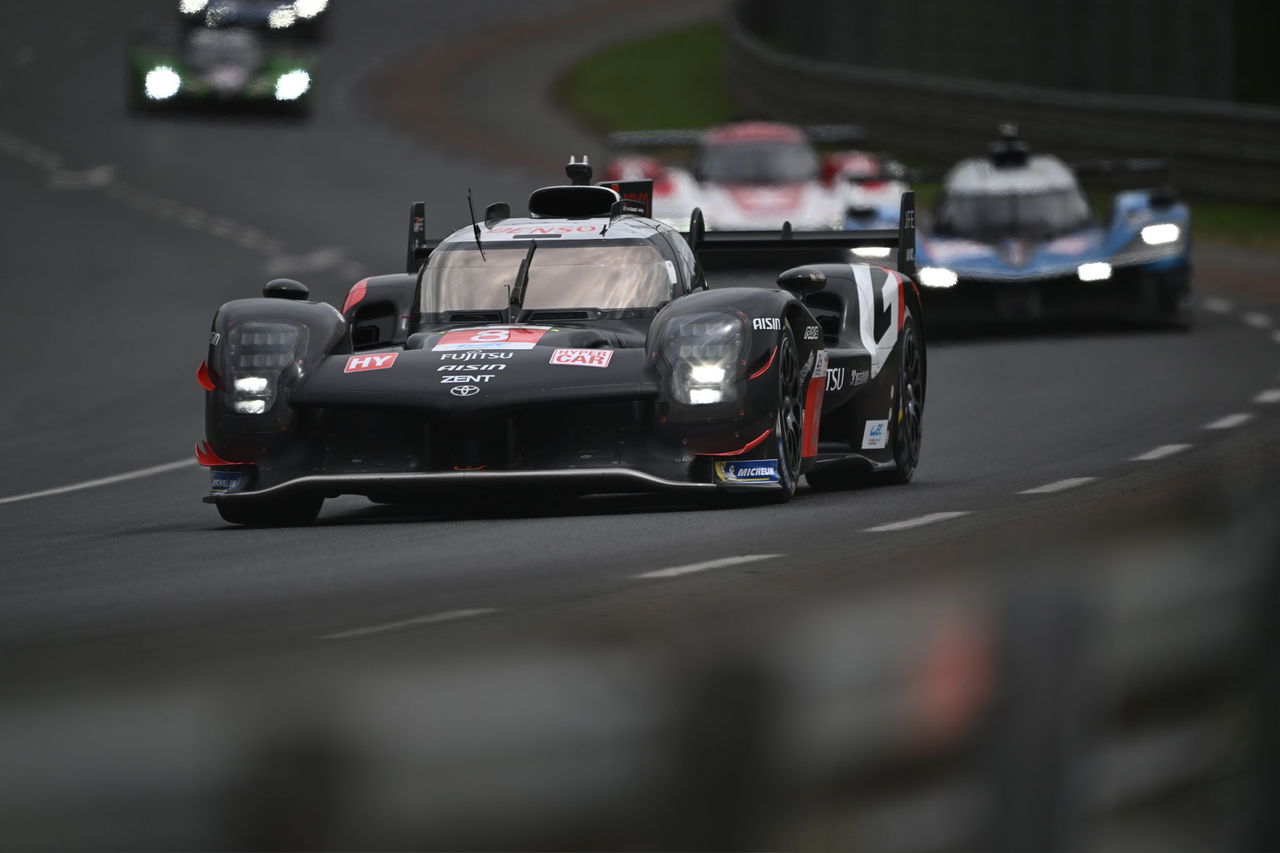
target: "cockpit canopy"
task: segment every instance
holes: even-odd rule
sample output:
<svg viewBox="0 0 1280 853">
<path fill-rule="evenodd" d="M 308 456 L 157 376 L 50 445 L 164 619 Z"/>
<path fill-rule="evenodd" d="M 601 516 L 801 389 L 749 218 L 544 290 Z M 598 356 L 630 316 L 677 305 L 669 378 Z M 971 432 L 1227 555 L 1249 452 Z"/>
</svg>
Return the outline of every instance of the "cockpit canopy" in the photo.
<svg viewBox="0 0 1280 853">
<path fill-rule="evenodd" d="M 950 172 L 944 182 L 943 192 L 935 208 L 933 231 L 937 236 L 958 237 L 989 243 L 1005 239 L 1045 240 L 1087 227 L 1093 223 L 1092 212 L 1071 170 L 1055 156 L 1035 155 L 1019 166 L 998 165 L 987 159 L 964 160 Z"/>
<path fill-rule="evenodd" d="M 603 312 L 656 309 L 675 297 L 678 282 L 676 268 L 650 240 L 625 239 L 557 240 L 540 240 L 528 266 L 528 273 L 519 308 L 527 310 L 566 309 L 591 309 Z M 474 243 L 449 242 L 433 252 L 423 274 L 420 310 L 426 316 L 439 318 L 452 312 L 508 310 L 522 261 L 529 256 L 530 241 L 485 241 L 483 255 Z"/>
</svg>

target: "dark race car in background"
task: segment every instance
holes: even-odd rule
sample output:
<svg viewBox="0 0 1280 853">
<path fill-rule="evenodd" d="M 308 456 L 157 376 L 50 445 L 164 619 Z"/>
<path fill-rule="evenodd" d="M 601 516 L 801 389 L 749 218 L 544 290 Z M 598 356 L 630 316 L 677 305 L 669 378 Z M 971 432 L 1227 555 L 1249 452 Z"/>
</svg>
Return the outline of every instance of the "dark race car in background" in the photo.
<svg viewBox="0 0 1280 853">
<path fill-rule="evenodd" d="M 1127 190 L 1114 195 L 1108 217 L 1098 220 L 1076 176 L 1094 174 L 1126 175 L 1165 172 L 1165 163 L 1152 160 L 1100 161 L 1070 166 L 1055 156 L 1031 153 L 1010 125 L 988 156 L 963 160 L 947 173 L 930 223 L 918 233 L 919 279 L 932 323 L 941 325 L 1056 319 L 1124 320 L 1184 326 L 1190 321 L 1190 218 L 1188 208 L 1167 187 Z"/>
<path fill-rule="evenodd" d="M 331 0 L 177 0 L 179 18 L 186 26 L 215 28 L 232 27 L 271 31 L 317 37 L 323 34 L 330 12 Z"/>
<path fill-rule="evenodd" d="M 789 500 L 804 473 L 815 487 L 836 488 L 869 479 L 906 483 L 920 459 L 926 360 L 920 305 L 906 249 L 899 269 L 850 262 L 850 250 L 863 245 L 912 246 L 913 199 L 906 195 L 898 231 L 706 234 L 697 214 L 687 238 L 626 198 L 634 187 L 591 186 L 589 166 L 570 164 L 575 185 L 543 188 L 529 197 L 530 216 L 513 218 L 506 204 L 491 205 L 482 219 L 433 245 L 424 239 L 422 204 L 412 208 L 407 272 L 370 278 L 353 286 L 342 309 L 308 301 L 305 285 L 282 279 L 268 284 L 263 297 L 228 302 L 216 313 L 199 379 L 206 390 L 206 440 L 197 446 L 197 458 L 212 469 L 212 501 L 226 520 L 243 524 L 303 523 L 314 518 L 326 498 L 351 493 L 382 501 L 454 500 L 471 489 L 495 495 L 552 490 L 580 494 L 666 490 L 713 497 L 730 493 Z M 709 288 L 699 257 L 714 270 L 717 286 Z M 813 262 L 778 274 L 783 264 Z M 755 276 L 772 269 L 764 288 Z"/>
<path fill-rule="evenodd" d="M 653 179 L 655 217 L 681 229 L 687 227 L 692 210 L 700 207 L 710 230 L 778 230 L 787 221 L 798 230 L 896 228 L 901 194 L 907 190 L 899 164 L 884 155 L 856 149 L 821 153 L 815 145 L 859 145 L 865 137 L 858 127 L 830 125 L 802 127 L 775 122 L 749 121 L 726 124 L 709 130 L 662 130 L 611 133 L 606 144 L 624 153 L 608 164 L 608 177 L 622 180 Z M 688 165 L 678 165 L 672 156 L 691 149 L 693 153 Z"/>
<path fill-rule="evenodd" d="M 158 30 L 140 33 L 130 47 L 127 64 L 128 100 L 133 111 L 152 112 L 164 109 L 201 108 L 213 110 L 254 109 L 303 116 L 310 108 L 314 68 L 311 56 L 287 41 L 242 28 L 194 28 L 186 31 Z"/>
</svg>

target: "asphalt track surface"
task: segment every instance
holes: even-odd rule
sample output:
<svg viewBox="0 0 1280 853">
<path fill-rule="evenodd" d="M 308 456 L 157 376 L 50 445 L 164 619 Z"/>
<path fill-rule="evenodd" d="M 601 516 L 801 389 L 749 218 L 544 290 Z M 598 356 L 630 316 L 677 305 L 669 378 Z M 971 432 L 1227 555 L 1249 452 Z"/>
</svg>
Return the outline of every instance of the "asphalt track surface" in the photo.
<svg viewBox="0 0 1280 853">
<path fill-rule="evenodd" d="M 708 511 L 657 500 L 607 498 L 543 508 L 500 493 L 485 508 L 387 508 L 354 497 L 329 501 L 314 527 L 250 531 L 228 526 L 203 502 L 208 474 L 188 459 L 202 432 L 202 394 L 194 380 L 212 313 L 222 301 L 254 294 L 267 278 L 284 273 L 310 283 L 315 297 L 337 302 L 360 276 L 399 267 L 408 203 L 426 198 L 433 233 L 464 224 L 467 187 L 480 205 L 503 198 L 518 205 L 531 187 L 555 182 L 556 145 L 583 140 L 553 116 L 540 88 L 572 54 L 655 20 L 616 2 L 430 4 L 430 15 L 407 16 L 429 4 L 368 0 L 341 5 L 323 52 L 315 116 L 306 123 L 209 117 L 134 119 L 124 111 L 122 46 L 134 21 L 166 12 L 165 2 L 50 0 L 7 7 L 0 35 L 0 268 L 4 297 L 0 342 L 0 659 L 16 695 L 56 676 L 228 666 L 251 659 L 317 660 L 327 655 L 426 651 L 581 625 L 642 632 L 678 621 L 691 625 L 725 611 L 901 580 L 912 572 L 943 572 L 953 557 L 1084 541 L 1160 515 L 1191 492 L 1229 513 L 1274 490 L 1280 425 L 1280 260 L 1216 248 L 1199 252 L 1195 286 L 1202 299 L 1191 334 L 1117 331 L 957 342 L 932 348 L 924 450 L 916 481 L 905 487 L 801 495 L 787 506 Z M 422 80 L 423 119 L 388 121 L 415 87 L 380 80 L 386 68 L 402 61 L 448 71 L 447 79 Z M 580 8 L 593 17 L 577 39 L 568 13 Z M 502 135 L 503 110 L 527 117 Z"/>
</svg>

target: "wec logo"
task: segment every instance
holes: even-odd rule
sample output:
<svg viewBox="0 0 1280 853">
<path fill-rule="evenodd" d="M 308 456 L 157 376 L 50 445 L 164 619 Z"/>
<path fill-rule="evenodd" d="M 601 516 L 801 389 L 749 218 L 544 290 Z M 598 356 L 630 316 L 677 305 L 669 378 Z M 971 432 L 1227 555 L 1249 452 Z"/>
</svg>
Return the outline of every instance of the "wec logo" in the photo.
<svg viewBox="0 0 1280 853">
<path fill-rule="evenodd" d="M 862 449 L 881 449 L 887 447 L 888 433 L 888 420 L 867 420 L 865 425 L 862 445 Z"/>
</svg>

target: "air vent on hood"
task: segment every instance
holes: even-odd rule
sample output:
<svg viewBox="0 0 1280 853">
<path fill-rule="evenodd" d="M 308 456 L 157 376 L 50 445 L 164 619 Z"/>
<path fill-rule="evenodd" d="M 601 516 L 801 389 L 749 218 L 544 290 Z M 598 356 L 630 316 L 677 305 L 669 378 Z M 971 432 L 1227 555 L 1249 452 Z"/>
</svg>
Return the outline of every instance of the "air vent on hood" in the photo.
<svg viewBox="0 0 1280 853">
<path fill-rule="evenodd" d="M 587 320 L 592 319 L 592 312 L 585 310 L 541 310 L 530 312 L 526 318 L 526 322 L 547 322 L 571 320 Z"/>
<path fill-rule="evenodd" d="M 529 209 L 531 217 L 540 218 L 582 218 L 610 216 L 614 204 L 619 201 L 620 195 L 612 189 L 598 186 L 553 186 L 535 190 L 529 198 Z"/>
</svg>

